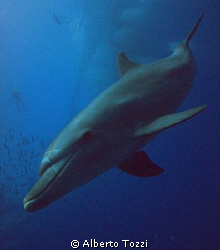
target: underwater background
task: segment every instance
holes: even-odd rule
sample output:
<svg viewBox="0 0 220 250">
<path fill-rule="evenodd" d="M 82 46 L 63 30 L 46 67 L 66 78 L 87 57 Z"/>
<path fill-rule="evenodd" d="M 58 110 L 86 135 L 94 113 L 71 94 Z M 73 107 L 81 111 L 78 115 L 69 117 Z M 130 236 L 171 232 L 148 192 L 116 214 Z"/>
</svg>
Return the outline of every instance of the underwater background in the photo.
<svg viewBox="0 0 220 250">
<path fill-rule="evenodd" d="M 131 245 L 125 248 L 123 240 L 146 242 L 149 249 L 156 250 L 177 249 L 198 250 L 220 250 L 220 144 L 219 117 L 220 97 L 220 69 L 220 2 L 216 0 L 129 0 L 6 0 L 0 0 L 0 250 L 29 249 L 51 249 L 55 250 L 72 249 L 71 240 L 78 240 L 81 244 L 86 240 L 94 239 L 98 242 L 119 242 L 119 249 L 132 249 Z M 163 132 L 144 149 L 155 163 L 165 169 L 164 173 L 154 178 L 140 178 L 128 175 L 115 167 L 87 184 L 77 189 L 45 208 L 35 213 L 28 213 L 23 208 L 23 198 L 39 178 L 38 169 L 43 154 L 50 143 L 75 115 L 89 104 L 102 91 L 119 79 L 117 64 L 117 54 L 123 50 L 132 61 L 139 63 L 148 63 L 169 56 L 176 44 L 186 38 L 202 11 L 206 12 L 202 22 L 190 45 L 197 63 L 197 74 L 193 88 L 179 110 L 185 110 L 208 103 L 207 109 L 194 118 L 180 125 Z"/>
</svg>

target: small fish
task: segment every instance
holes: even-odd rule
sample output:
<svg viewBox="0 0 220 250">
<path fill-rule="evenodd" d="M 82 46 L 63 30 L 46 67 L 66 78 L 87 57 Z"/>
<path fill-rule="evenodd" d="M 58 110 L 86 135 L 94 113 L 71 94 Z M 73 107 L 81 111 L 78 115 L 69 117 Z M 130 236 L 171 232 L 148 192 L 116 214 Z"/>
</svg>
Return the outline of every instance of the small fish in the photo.
<svg viewBox="0 0 220 250">
<path fill-rule="evenodd" d="M 33 156 L 35 152 L 34 148 L 31 152 L 32 157 Z"/>
<path fill-rule="evenodd" d="M 22 141 L 22 145 L 26 145 L 30 143 L 29 142 L 27 138 L 25 137 L 23 137 Z"/>
<path fill-rule="evenodd" d="M 11 133 L 9 136 L 10 140 L 14 141 L 13 140 L 13 135 Z"/>
<path fill-rule="evenodd" d="M 62 24 L 59 18 L 53 13 L 53 18 L 58 25 L 61 25 Z"/>
<path fill-rule="evenodd" d="M 11 181 L 12 180 L 12 176 L 7 176 L 7 180 Z"/>
<path fill-rule="evenodd" d="M 41 145 L 43 149 L 45 147 L 44 140 L 41 140 Z"/>
</svg>

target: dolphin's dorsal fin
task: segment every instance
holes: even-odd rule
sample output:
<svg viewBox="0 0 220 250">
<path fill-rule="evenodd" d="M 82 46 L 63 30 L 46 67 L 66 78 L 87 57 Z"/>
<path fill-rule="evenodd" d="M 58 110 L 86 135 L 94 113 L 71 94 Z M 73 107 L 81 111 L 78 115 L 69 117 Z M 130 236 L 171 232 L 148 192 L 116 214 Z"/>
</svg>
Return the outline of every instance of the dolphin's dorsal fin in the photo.
<svg viewBox="0 0 220 250">
<path fill-rule="evenodd" d="M 160 174 L 164 171 L 163 168 L 160 167 L 156 165 L 152 162 L 144 151 L 138 151 L 140 152 L 136 152 L 129 157 L 123 161 L 121 163 L 119 167 L 118 168 L 125 172 L 138 177 L 151 177 L 156 176 Z"/>
<path fill-rule="evenodd" d="M 166 129 L 174 126 L 191 118 L 199 113 L 207 107 L 207 105 L 205 105 L 195 108 L 182 112 L 178 113 L 165 115 L 161 117 L 158 118 L 152 122 L 138 129 L 135 133 L 135 137 L 145 136 L 151 134 L 157 133 L 162 131 Z"/>
<path fill-rule="evenodd" d="M 122 52 L 118 54 L 118 65 L 121 78 L 122 77 L 128 72 L 133 69 L 138 67 L 142 65 L 137 64 L 132 61 L 126 56 L 124 52 Z"/>
</svg>

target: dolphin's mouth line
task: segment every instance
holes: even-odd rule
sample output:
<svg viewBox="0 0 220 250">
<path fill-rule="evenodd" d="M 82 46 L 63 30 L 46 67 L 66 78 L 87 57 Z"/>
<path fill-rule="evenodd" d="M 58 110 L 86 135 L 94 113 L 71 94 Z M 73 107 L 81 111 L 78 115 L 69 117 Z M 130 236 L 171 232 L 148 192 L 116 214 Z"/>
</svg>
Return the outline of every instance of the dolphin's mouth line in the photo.
<svg viewBox="0 0 220 250">
<path fill-rule="evenodd" d="M 70 161 L 73 160 L 73 159 L 78 151 L 82 148 L 82 146 L 78 148 L 68 160 L 64 166 L 60 169 L 58 171 L 56 170 L 52 167 L 54 172 L 56 172 L 56 173 L 53 178 L 49 181 L 46 187 L 37 195 L 27 200 L 25 200 L 24 205 L 28 203 L 29 202 L 33 202 L 39 199 L 40 199 L 40 198 L 50 187 L 52 183 L 56 180 L 58 175 L 65 169 Z"/>
</svg>

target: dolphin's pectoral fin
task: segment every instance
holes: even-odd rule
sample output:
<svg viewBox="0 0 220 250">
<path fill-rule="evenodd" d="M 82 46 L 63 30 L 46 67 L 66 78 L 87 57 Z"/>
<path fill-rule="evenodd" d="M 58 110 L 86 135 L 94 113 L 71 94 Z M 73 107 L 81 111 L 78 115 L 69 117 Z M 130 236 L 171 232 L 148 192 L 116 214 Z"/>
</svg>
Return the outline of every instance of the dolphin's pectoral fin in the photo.
<svg viewBox="0 0 220 250">
<path fill-rule="evenodd" d="M 168 128 L 172 127 L 189 119 L 196 115 L 202 111 L 208 106 L 206 105 L 204 105 L 202 106 L 178 113 L 165 115 L 161 117 L 158 118 L 152 122 L 143 127 L 139 128 L 135 133 L 135 137 L 145 136 L 151 134 L 157 133 L 162 131 Z"/>
<path fill-rule="evenodd" d="M 123 161 L 122 162 L 118 168 L 125 172 L 138 177 L 151 177 L 156 176 L 160 174 L 164 171 L 164 169 L 156 165 L 152 162 L 144 151 L 140 151 L 131 155 L 130 157 Z"/>
<path fill-rule="evenodd" d="M 140 65 L 135 63 L 129 59 L 128 58 L 125 54 L 126 53 L 122 52 L 118 54 L 118 65 L 121 78 L 122 77 L 129 71 L 140 66 L 142 65 Z"/>
</svg>

